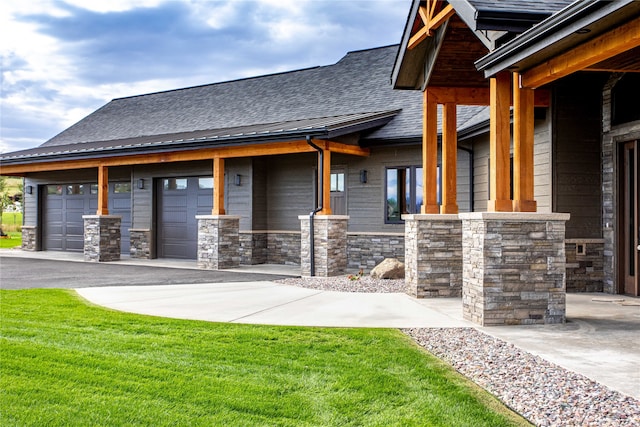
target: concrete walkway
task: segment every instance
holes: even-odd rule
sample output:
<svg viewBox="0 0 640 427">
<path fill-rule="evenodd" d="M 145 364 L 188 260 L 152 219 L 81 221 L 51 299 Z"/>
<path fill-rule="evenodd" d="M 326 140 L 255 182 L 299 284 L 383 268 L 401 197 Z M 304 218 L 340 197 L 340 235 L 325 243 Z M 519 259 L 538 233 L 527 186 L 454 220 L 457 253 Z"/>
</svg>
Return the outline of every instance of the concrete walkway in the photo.
<svg viewBox="0 0 640 427">
<path fill-rule="evenodd" d="M 278 284 L 264 278 L 267 274 L 299 274 L 294 268 L 285 266 L 255 266 L 240 268 L 236 273 L 195 271 L 195 262 L 157 260 L 125 261 L 114 263 L 82 264 L 83 268 L 111 269 L 115 273 L 127 276 L 129 269 L 155 277 L 138 286 L 128 286 L 121 281 L 117 287 L 106 284 L 91 287 L 73 286 L 81 296 L 96 304 L 123 311 L 158 316 L 224 322 L 261 324 L 339 327 L 474 327 L 488 334 L 504 340 L 567 369 L 580 373 L 613 389 L 640 400 L 640 299 L 606 294 L 567 294 L 567 323 L 562 325 L 494 327 L 482 328 L 463 320 L 460 299 L 415 299 L 405 294 L 370 294 L 321 291 Z M 56 253 L 32 253 L 0 251 L 0 261 L 5 263 L 0 270 L 0 281 L 11 257 L 27 258 L 33 266 L 56 259 Z M 67 284 L 75 272 L 71 262 L 57 262 L 56 272 Z M 198 283 L 178 282 L 180 275 L 176 268 L 183 268 L 183 278 L 194 278 L 196 273 L 209 276 L 198 276 Z M 65 261 L 81 261 L 81 254 L 64 254 Z M 38 274 L 34 267 L 34 281 L 46 282 L 47 275 Z M 84 277 L 76 283 L 86 283 L 88 278 Z M 167 282 L 181 284 L 158 285 Z M 65 275 L 65 269 L 73 270 Z M 155 268 L 168 266 L 172 269 Z"/>
</svg>

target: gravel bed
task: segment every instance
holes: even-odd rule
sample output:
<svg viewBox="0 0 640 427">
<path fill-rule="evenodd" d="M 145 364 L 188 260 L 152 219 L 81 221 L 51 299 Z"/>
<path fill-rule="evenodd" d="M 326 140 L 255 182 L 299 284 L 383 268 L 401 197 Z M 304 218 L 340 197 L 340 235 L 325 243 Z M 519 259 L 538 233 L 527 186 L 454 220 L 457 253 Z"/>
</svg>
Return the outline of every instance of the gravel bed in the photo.
<svg viewBox="0 0 640 427">
<path fill-rule="evenodd" d="M 417 328 L 402 330 L 428 351 L 451 364 L 455 369 L 487 390 L 524 417 L 537 426 L 640 426 L 640 401 L 610 389 L 584 376 L 560 367 L 520 349 L 513 345 L 490 336 L 472 328 L 454 328 L 434 329 Z"/>
<path fill-rule="evenodd" d="M 404 293 L 406 289 L 405 279 L 396 280 L 384 279 L 374 279 L 369 276 L 363 276 L 355 280 L 349 279 L 349 276 L 339 276 L 326 278 L 322 277 L 298 278 L 290 278 L 274 281 L 277 283 L 312 289 L 328 291 L 353 292 L 364 293 Z"/>
</svg>

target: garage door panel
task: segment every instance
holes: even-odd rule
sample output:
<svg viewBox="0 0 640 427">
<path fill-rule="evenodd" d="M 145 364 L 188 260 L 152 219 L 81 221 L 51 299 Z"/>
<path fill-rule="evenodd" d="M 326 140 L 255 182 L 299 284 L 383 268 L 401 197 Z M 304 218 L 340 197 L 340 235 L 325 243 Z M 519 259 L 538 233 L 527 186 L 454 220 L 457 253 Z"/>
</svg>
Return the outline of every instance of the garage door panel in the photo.
<svg viewBox="0 0 640 427">
<path fill-rule="evenodd" d="M 45 192 L 43 211 L 43 245 L 45 250 L 80 251 L 84 250 L 84 215 L 96 215 L 98 204 L 97 194 L 91 194 L 90 190 L 91 186 L 86 184 L 71 184 L 57 185 L 48 186 L 51 193 Z M 129 229 L 131 225 L 131 193 L 115 193 L 113 189 L 115 184 L 111 183 L 109 191 L 109 214 L 122 216 L 121 231 L 121 253 L 129 253 Z M 82 188 L 85 194 L 66 194 L 69 189 Z"/>
<path fill-rule="evenodd" d="M 76 196 L 69 196 L 74 198 L 70 198 L 66 199 L 65 203 L 66 207 L 66 209 L 71 210 L 79 210 L 83 212 L 84 212 L 85 202 L 86 201 L 82 198 L 76 198 L 74 197 Z"/>
<path fill-rule="evenodd" d="M 209 188 L 200 188 L 198 177 L 174 179 L 181 184 L 180 190 L 166 188 L 167 179 L 159 180 L 158 188 L 158 256 L 168 258 L 196 259 L 197 254 L 197 224 L 196 215 L 211 213 L 213 201 L 213 190 Z"/>
</svg>

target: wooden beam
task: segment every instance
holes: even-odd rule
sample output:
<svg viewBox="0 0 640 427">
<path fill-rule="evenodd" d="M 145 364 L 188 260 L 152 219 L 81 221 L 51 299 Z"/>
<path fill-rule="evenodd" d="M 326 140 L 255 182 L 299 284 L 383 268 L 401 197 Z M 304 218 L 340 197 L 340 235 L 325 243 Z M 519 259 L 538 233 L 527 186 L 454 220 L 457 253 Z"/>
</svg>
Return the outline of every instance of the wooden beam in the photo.
<svg viewBox="0 0 640 427">
<path fill-rule="evenodd" d="M 422 6 L 420 6 L 418 10 L 418 13 L 421 19 L 423 24 L 426 27 L 428 25 L 430 18 L 429 12 L 426 7 Z"/>
<path fill-rule="evenodd" d="M 534 89 L 554 81 L 560 78 L 584 69 L 619 54 L 640 46 L 640 17 L 584 43 L 537 66 L 523 73 L 521 83 L 522 87 Z"/>
<path fill-rule="evenodd" d="M 225 159 L 217 157 L 213 159 L 213 179 L 214 183 L 213 187 L 213 204 L 212 215 L 225 215 L 224 198 L 224 188 L 225 184 L 224 180 L 225 164 Z"/>
<path fill-rule="evenodd" d="M 513 87 L 514 109 L 513 114 L 514 142 L 513 165 L 514 170 L 513 207 L 513 212 L 537 212 L 537 204 L 534 197 L 534 90 L 520 87 L 518 74 L 514 74 Z"/>
<path fill-rule="evenodd" d="M 490 79 L 490 95 L 491 99 L 490 112 L 490 196 L 488 203 L 488 211 L 505 212 L 512 211 L 512 203 L 510 199 L 510 109 L 511 87 L 511 74 L 507 72 L 501 72 Z"/>
<path fill-rule="evenodd" d="M 322 202 L 322 210 L 320 211 L 320 215 L 332 215 L 330 194 L 331 188 L 330 184 L 331 182 L 331 150 L 324 150 L 324 163 L 321 168 L 321 164 L 318 164 L 318 168 L 319 174 L 322 174 L 323 184 L 323 192 L 321 196 Z"/>
<path fill-rule="evenodd" d="M 437 199 L 437 159 L 438 155 L 437 140 L 437 103 L 434 97 L 427 91 L 423 91 L 423 129 L 422 160 L 423 182 L 423 204 L 420 211 L 424 214 L 438 214 L 440 210 Z"/>
<path fill-rule="evenodd" d="M 443 105 L 442 160 L 442 203 L 440 207 L 440 213 L 445 214 L 458 214 L 457 195 L 457 117 L 456 104 L 448 103 Z"/>
<path fill-rule="evenodd" d="M 410 39 L 407 45 L 407 50 L 411 50 L 418 46 L 421 42 L 431 35 L 429 31 L 427 26 L 420 28 Z"/>
<path fill-rule="evenodd" d="M 440 104 L 453 103 L 460 105 L 473 105 L 486 106 L 490 105 L 490 89 L 483 87 L 472 87 L 468 88 L 460 87 L 429 87 L 426 89 Z M 550 92 L 547 90 L 536 90 L 534 94 L 534 102 L 535 106 L 544 107 L 548 107 L 550 102 Z"/>
<path fill-rule="evenodd" d="M 431 18 L 428 23 L 427 26 L 428 31 L 430 32 L 437 29 L 445 22 L 455 14 L 455 11 L 450 3 L 440 11 L 436 16 Z"/>
<path fill-rule="evenodd" d="M 248 145 L 244 146 L 212 148 L 180 151 L 173 151 L 151 154 L 137 154 L 90 159 L 50 161 L 19 165 L 3 164 L 0 171 L 4 175 L 23 175 L 29 173 L 60 170 L 68 170 L 90 168 L 95 168 L 100 165 L 107 166 L 120 166 L 163 163 L 209 159 L 217 157 L 230 158 L 248 157 L 315 152 L 313 148 L 308 145 L 304 139 L 295 141 Z M 356 146 L 330 141 L 328 146 L 333 152 L 359 156 L 370 156 L 370 150 Z"/>
<path fill-rule="evenodd" d="M 98 168 L 98 205 L 96 215 L 109 215 L 108 204 L 108 167 L 101 165 Z"/>
</svg>

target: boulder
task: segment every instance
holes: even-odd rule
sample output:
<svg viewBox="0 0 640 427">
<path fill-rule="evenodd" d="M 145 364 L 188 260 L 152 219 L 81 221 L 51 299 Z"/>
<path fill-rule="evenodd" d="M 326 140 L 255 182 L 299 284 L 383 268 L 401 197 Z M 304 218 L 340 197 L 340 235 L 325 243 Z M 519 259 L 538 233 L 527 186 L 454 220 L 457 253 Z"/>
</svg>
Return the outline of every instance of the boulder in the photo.
<svg viewBox="0 0 640 427">
<path fill-rule="evenodd" d="M 384 260 L 373 269 L 370 274 L 372 278 L 377 279 L 400 279 L 404 278 L 405 274 L 404 264 L 398 260 L 393 258 L 388 258 Z"/>
</svg>

